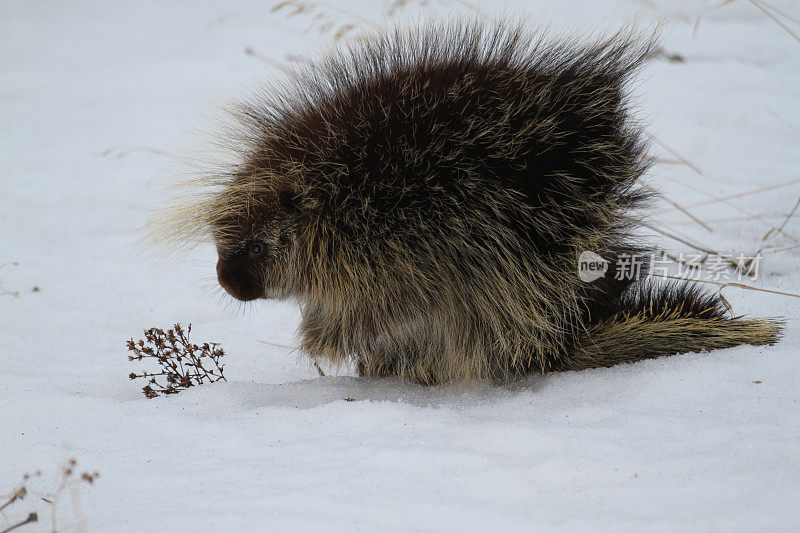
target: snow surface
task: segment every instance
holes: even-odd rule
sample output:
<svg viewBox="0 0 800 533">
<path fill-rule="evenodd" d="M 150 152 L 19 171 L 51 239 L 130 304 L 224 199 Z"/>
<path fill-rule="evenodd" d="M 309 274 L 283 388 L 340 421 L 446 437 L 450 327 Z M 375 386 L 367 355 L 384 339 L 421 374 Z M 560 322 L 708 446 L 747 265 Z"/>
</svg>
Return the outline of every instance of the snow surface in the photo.
<svg viewBox="0 0 800 533">
<path fill-rule="evenodd" d="M 213 249 L 205 246 L 173 266 L 160 266 L 136 248 L 136 229 L 164 195 L 162 183 L 186 166 L 176 155 L 199 145 L 197 131 L 212 131 L 215 110 L 279 71 L 265 63 L 286 64 L 295 54 L 312 58 L 331 42 L 314 16 L 364 25 L 389 18 L 388 2 L 327 1 L 295 16 L 268 1 L 156 2 L 1 0 L 0 19 L 0 265 L 0 300 L 0 492 L 11 492 L 25 471 L 43 470 L 29 485 L 31 496 L 0 513 L 0 530 L 37 509 L 42 522 L 21 531 L 48 531 L 49 506 L 36 497 L 56 490 L 59 465 L 75 456 L 78 470 L 100 471 L 96 484 L 74 484 L 81 506 L 72 505 L 69 490 L 58 500 L 58 525 L 62 531 L 455 530 L 677 531 L 800 531 L 800 370 L 797 298 L 727 288 L 724 292 L 738 313 L 787 317 L 786 337 L 777 347 L 740 347 L 708 353 L 682 355 L 612 368 L 534 377 L 515 384 L 426 388 L 393 380 L 358 379 L 349 368 L 324 377 L 289 350 L 265 342 L 294 346 L 298 312 L 289 302 L 233 306 L 215 289 Z M 640 115 L 654 136 L 703 171 L 701 176 L 656 144 L 652 151 L 663 159 L 647 178 L 681 206 L 797 180 L 800 157 L 800 44 L 749 1 L 740 0 L 705 13 L 693 39 L 694 19 L 710 2 L 568 0 L 478 3 L 481 13 L 527 14 L 532 20 L 577 33 L 620 26 L 632 13 L 644 22 L 665 19 L 665 50 L 684 56 L 685 62 L 653 61 L 635 86 Z M 656 224 L 720 250 L 750 252 L 760 248 L 790 248 L 800 236 L 800 216 L 762 242 L 769 228 L 781 225 L 800 194 L 798 183 L 691 209 L 713 232 L 662 202 L 657 203 Z M 227 381 L 148 401 L 127 374 L 141 367 L 128 362 L 124 342 L 152 325 L 166 326 L 193 323 L 193 339 L 220 341 L 227 352 Z M 797 248 L 766 255 L 754 286 L 800 293 Z M 399 20 L 471 11 L 455 0 L 402 6 L 390 17 Z M 786 14 L 800 18 L 797 2 L 769 0 Z M 654 240 L 678 252 L 691 249 L 654 233 Z"/>
</svg>

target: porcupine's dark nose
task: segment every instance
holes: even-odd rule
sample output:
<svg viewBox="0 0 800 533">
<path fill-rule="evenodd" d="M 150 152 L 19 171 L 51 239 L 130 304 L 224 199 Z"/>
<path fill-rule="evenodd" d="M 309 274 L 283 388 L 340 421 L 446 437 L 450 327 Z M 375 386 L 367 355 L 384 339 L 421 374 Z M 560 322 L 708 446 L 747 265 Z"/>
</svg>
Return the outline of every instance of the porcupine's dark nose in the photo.
<svg viewBox="0 0 800 533">
<path fill-rule="evenodd" d="M 227 281 L 226 271 L 227 269 L 227 265 L 222 259 L 218 259 L 216 266 L 216 270 L 218 281 L 221 287 L 226 290 L 229 294 L 233 295 L 231 287 Z"/>
<path fill-rule="evenodd" d="M 243 301 L 250 301 L 256 299 L 260 296 L 260 291 L 250 283 L 247 283 L 246 278 L 234 262 L 224 260 L 219 258 L 216 267 L 218 281 L 221 287 L 232 296 L 237 299 Z"/>
</svg>

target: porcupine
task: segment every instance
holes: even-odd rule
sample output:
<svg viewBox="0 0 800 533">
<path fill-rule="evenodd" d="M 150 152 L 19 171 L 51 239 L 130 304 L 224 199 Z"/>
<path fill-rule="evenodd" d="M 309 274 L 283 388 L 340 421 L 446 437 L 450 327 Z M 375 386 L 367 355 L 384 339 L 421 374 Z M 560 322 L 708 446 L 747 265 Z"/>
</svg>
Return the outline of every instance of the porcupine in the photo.
<svg viewBox="0 0 800 533">
<path fill-rule="evenodd" d="M 621 259 L 649 252 L 632 237 L 635 217 L 650 195 L 636 182 L 649 167 L 645 137 L 632 117 L 627 89 L 630 79 L 657 48 L 656 39 L 623 32 L 588 42 L 551 38 L 505 21 L 448 23 L 409 30 L 392 30 L 355 42 L 293 76 L 288 83 L 267 88 L 237 107 L 229 143 L 238 154 L 238 162 L 202 181 L 201 188 L 163 229 L 168 238 L 183 243 L 211 237 L 218 251 L 217 275 L 220 285 L 236 299 L 293 298 L 301 305 L 300 345 L 309 356 L 339 364 L 354 361 L 362 376 L 396 376 L 427 384 L 490 378 L 502 381 L 529 373 L 587 369 L 685 352 L 778 341 L 780 320 L 726 316 L 721 298 L 687 282 L 651 283 L 624 269 Z M 588 250 L 608 261 L 607 272 L 589 284 L 577 275 L 578 256 Z"/>
</svg>

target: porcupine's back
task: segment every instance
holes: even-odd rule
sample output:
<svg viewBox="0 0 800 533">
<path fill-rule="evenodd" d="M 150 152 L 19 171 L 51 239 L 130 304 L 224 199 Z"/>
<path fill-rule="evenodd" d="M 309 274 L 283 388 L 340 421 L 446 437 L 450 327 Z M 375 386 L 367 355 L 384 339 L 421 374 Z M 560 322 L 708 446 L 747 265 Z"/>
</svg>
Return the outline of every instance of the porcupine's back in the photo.
<svg viewBox="0 0 800 533">
<path fill-rule="evenodd" d="M 609 315 L 632 280 L 615 280 L 615 257 L 639 251 L 626 237 L 630 211 L 645 195 L 633 185 L 647 167 L 641 135 L 630 120 L 625 95 L 626 82 L 653 50 L 652 41 L 619 34 L 591 44 L 550 40 L 506 23 L 465 23 L 388 34 L 359 44 L 300 75 L 291 88 L 259 97 L 239 113 L 246 130 L 245 162 L 235 175 L 239 185 L 221 202 L 238 203 L 249 182 L 277 180 L 291 189 L 302 214 L 301 258 L 308 285 L 303 297 L 305 311 L 304 346 L 309 352 L 338 361 L 354 354 L 370 373 L 405 375 L 427 382 L 570 368 L 569 356 L 587 345 L 586 332 Z M 575 272 L 578 254 L 586 249 L 612 261 L 608 274 L 592 284 L 582 283 Z"/>
<path fill-rule="evenodd" d="M 570 248 L 576 235 L 592 231 L 616 238 L 625 224 L 625 211 L 643 195 L 630 189 L 647 166 L 640 134 L 630 122 L 623 92 L 626 81 L 651 52 L 652 44 L 619 34 L 590 45 L 550 40 L 505 23 L 452 23 L 408 33 L 395 32 L 358 44 L 298 77 L 291 89 L 253 100 L 240 115 L 250 130 L 249 162 L 255 167 L 268 167 L 285 176 L 293 174 L 301 193 L 331 225 L 359 243 L 388 238 L 408 230 L 448 221 L 460 227 L 470 223 L 472 214 L 498 219 L 523 239 L 526 246 L 540 253 L 561 253 Z"/>
</svg>

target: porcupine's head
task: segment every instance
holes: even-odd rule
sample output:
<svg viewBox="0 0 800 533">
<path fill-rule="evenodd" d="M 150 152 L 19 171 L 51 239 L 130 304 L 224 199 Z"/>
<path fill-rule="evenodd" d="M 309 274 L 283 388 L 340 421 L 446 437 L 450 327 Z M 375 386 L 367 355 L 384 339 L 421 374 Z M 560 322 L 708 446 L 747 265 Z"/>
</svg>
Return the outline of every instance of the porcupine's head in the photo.
<svg viewBox="0 0 800 533">
<path fill-rule="evenodd" d="M 220 286 L 232 296 L 240 301 L 248 301 L 260 298 L 285 298 L 295 293 L 296 285 L 291 266 L 296 263 L 294 258 L 297 240 L 297 212 L 293 192 L 276 186 L 274 181 L 263 175 L 256 167 L 247 168 L 223 189 L 211 203 L 208 213 L 208 230 L 217 250 L 218 257 L 216 271 Z"/>
<path fill-rule="evenodd" d="M 149 239 L 169 255 L 211 242 L 217 251 L 216 273 L 219 284 L 232 298 L 245 302 L 260 299 L 283 299 L 301 295 L 307 279 L 307 253 L 300 253 L 298 243 L 308 222 L 300 214 L 309 210 L 301 203 L 303 178 L 308 172 L 301 159 L 308 149 L 297 150 L 288 128 L 297 122 L 289 115 L 293 108 L 282 104 L 279 98 L 271 98 L 271 93 L 281 94 L 279 90 L 269 87 L 264 92 L 229 106 L 217 118 L 216 129 L 200 151 L 188 158 L 190 178 L 177 181 L 176 190 L 166 202 L 166 206 L 149 224 Z"/>
<path fill-rule="evenodd" d="M 169 255 L 212 242 L 217 252 L 216 272 L 219 284 L 230 295 L 240 301 L 249 301 L 261 298 L 286 298 L 298 293 L 297 242 L 299 232 L 299 211 L 296 192 L 278 174 L 253 157 L 253 153 L 243 154 L 244 143 L 236 148 L 241 156 L 247 155 L 243 163 L 216 165 L 211 169 L 205 168 L 190 179 L 179 182 L 177 192 L 164 210 L 149 223 L 149 238 Z"/>
</svg>

